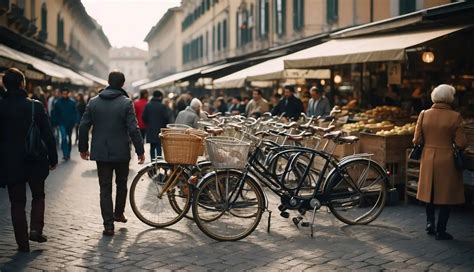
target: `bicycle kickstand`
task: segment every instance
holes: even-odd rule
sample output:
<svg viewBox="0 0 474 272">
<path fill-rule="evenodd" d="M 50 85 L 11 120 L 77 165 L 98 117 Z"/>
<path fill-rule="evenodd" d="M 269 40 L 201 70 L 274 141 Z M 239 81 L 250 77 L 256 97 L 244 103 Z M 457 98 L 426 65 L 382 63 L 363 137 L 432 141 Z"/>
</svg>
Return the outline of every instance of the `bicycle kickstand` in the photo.
<svg viewBox="0 0 474 272">
<path fill-rule="evenodd" d="M 312 239 L 313 237 L 314 229 L 313 225 L 314 227 L 314 222 L 316 214 L 317 208 L 318 210 L 318 205 L 315 205 L 314 209 L 313 207 L 313 212 L 311 226 L 310 225 L 311 234 Z"/>
<path fill-rule="evenodd" d="M 272 211 L 271 211 L 267 209 L 268 215 L 269 213 L 268 218 L 267 233 L 270 233 L 271 219 Z"/>
</svg>

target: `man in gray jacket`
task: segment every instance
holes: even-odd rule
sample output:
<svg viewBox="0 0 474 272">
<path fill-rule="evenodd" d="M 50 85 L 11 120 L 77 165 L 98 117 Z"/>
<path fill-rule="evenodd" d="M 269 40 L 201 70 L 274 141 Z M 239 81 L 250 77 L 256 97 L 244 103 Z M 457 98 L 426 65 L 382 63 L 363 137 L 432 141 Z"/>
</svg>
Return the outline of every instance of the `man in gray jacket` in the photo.
<svg viewBox="0 0 474 272">
<path fill-rule="evenodd" d="M 202 105 L 201 101 L 197 98 L 193 98 L 191 101 L 190 105 L 186 107 L 186 109 L 179 112 L 175 122 L 177 124 L 182 124 L 187 125 L 194 128 L 198 128 L 198 122 L 200 119 L 200 113 Z"/>
<path fill-rule="evenodd" d="M 312 87 L 310 90 L 311 99 L 309 101 L 307 111 L 307 116 L 313 116 L 317 117 L 319 116 L 324 117 L 329 115 L 331 110 L 330 103 L 328 99 L 324 96 L 323 95 L 323 90 L 321 90 L 316 87 Z"/>
<path fill-rule="evenodd" d="M 143 164 L 145 159 L 143 141 L 138 126 L 132 101 L 122 88 L 125 81 L 124 73 L 114 71 L 109 74 L 108 81 L 109 85 L 97 96 L 90 100 L 80 123 L 79 140 L 79 149 L 82 159 L 86 160 L 90 159 L 96 161 L 97 165 L 100 188 L 100 202 L 104 228 L 103 234 L 109 236 L 114 235 L 114 221 L 123 223 L 128 222 L 124 215 L 127 192 L 127 180 L 129 172 L 129 162 L 131 158 L 130 139 L 133 144 L 139 160 L 138 164 Z M 112 193 L 112 178 L 115 170 L 117 190 L 115 211 L 113 210 Z M 89 131 L 92 126 L 92 133 L 91 150 L 89 154 Z"/>
</svg>

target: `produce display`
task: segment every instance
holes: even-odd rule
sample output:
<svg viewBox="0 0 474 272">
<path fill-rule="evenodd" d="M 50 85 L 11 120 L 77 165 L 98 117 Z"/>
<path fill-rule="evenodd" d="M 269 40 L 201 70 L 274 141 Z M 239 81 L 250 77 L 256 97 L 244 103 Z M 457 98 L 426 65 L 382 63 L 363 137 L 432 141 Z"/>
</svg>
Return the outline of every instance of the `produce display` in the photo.
<svg viewBox="0 0 474 272">
<path fill-rule="evenodd" d="M 408 116 L 406 113 L 401 110 L 401 108 L 392 106 L 379 106 L 375 108 L 365 111 L 366 112 L 356 114 L 354 117 L 355 120 L 362 120 L 373 119 L 384 120 L 391 119 L 404 118 Z"/>
<path fill-rule="evenodd" d="M 390 121 L 386 121 L 378 122 L 377 123 L 375 119 L 370 119 L 367 121 L 360 121 L 356 123 L 348 124 L 343 125 L 342 130 L 349 133 L 353 132 L 357 132 L 365 130 L 376 132 L 382 130 L 389 130 L 393 128 L 394 126 Z"/>
<path fill-rule="evenodd" d="M 416 123 L 409 123 L 402 126 L 396 126 L 389 130 L 383 130 L 376 132 L 376 135 L 383 136 L 405 135 L 409 135 L 414 134 Z"/>
</svg>

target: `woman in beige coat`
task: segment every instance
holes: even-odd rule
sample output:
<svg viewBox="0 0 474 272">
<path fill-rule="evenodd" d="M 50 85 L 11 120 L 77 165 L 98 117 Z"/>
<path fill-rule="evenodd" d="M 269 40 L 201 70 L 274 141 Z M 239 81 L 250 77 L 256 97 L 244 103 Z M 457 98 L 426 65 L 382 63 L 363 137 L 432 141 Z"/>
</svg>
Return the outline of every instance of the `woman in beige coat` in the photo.
<svg viewBox="0 0 474 272">
<path fill-rule="evenodd" d="M 446 231 L 446 227 L 450 212 L 450 206 L 464 203 L 464 186 L 461 172 L 455 168 L 453 154 L 453 142 L 459 149 L 464 149 L 467 145 L 467 141 L 462 124 L 463 123 L 461 115 L 452 109 L 451 105 L 454 100 L 455 89 L 451 86 L 443 84 L 435 88 L 431 94 L 431 98 L 434 104 L 430 109 L 421 113 L 418 119 L 413 140 L 413 144 L 422 144 L 423 146 L 418 187 L 417 199 L 426 203 L 427 223 L 426 230 L 429 235 L 436 235 L 436 240 L 450 240 L 454 238 Z M 435 206 L 440 208 L 437 225 L 435 230 Z"/>
</svg>

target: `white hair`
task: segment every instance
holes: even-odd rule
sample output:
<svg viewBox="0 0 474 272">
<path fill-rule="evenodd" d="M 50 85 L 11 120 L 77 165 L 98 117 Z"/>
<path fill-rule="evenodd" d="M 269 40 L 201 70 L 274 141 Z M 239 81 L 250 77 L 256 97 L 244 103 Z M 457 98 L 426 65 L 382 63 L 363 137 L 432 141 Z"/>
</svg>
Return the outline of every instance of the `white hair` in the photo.
<svg viewBox="0 0 474 272">
<path fill-rule="evenodd" d="M 435 88 L 434 89 L 431 94 L 431 98 L 433 103 L 445 103 L 449 104 L 453 103 L 454 99 L 454 96 L 456 92 L 455 88 L 449 85 L 445 84 L 441 84 Z"/>
<path fill-rule="evenodd" d="M 202 104 L 200 100 L 196 98 L 194 98 L 191 100 L 190 107 L 193 108 L 195 110 L 199 110 L 202 106 Z"/>
</svg>

